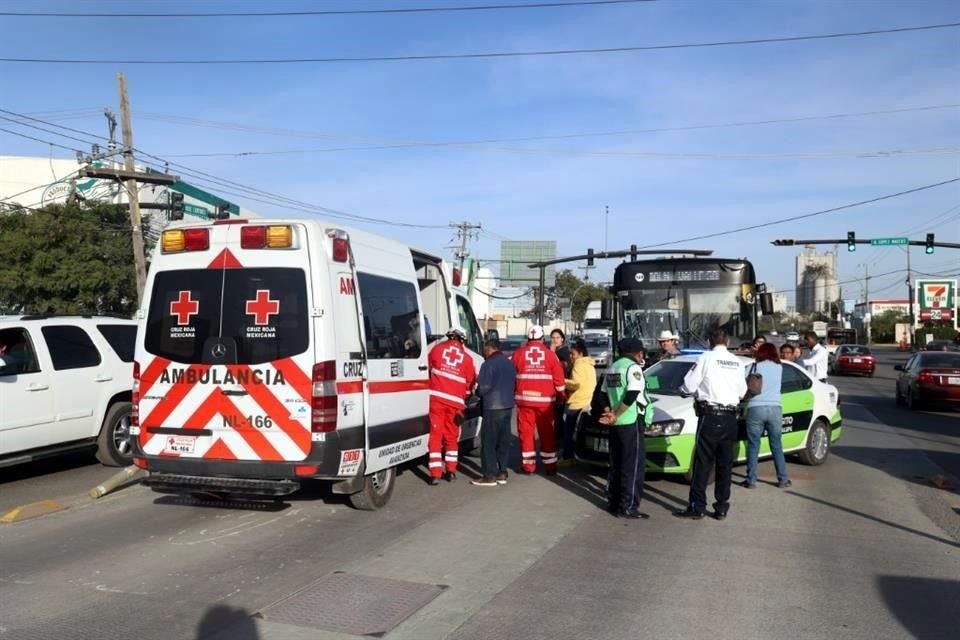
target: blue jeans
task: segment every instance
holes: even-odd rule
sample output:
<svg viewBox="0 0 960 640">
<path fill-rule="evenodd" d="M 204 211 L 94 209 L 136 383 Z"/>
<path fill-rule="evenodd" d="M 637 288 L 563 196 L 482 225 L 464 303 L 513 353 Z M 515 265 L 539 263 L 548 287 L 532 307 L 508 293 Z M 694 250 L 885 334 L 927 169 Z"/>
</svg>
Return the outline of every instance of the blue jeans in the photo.
<svg viewBox="0 0 960 640">
<path fill-rule="evenodd" d="M 782 423 L 783 415 L 781 406 L 757 406 L 748 408 L 746 413 L 747 451 L 747 482 L 754 485 L 757 480 L 757 469 L 761 437 L 766 432 L 773 457 L 779 483 L 788 481 L 786 466 L 782 445 Z"/>
</svg>

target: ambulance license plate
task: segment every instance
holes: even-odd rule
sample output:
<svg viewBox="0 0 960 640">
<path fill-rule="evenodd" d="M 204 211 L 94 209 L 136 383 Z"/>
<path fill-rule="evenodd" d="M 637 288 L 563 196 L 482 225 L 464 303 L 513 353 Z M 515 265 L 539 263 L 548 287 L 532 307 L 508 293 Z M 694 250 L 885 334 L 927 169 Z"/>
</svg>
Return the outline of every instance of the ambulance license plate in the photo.
<svg viewBox="0 0 960 640">
<path fill-rule="evenodd" d="M 954 377 L 950 376 L 952 377 L 948 377 L 948 384 L 951 385 L 960 385 L 960 377 Z"/>
<path fill-rule="evenodd" d="M 609 453 L 609 440 L 601 438 L 596 438 L 593 447 L 596 452 L 601 453 Z"/>
<path fill-rule="evenodd" d="M 164 453 L 185 454 L 193 454 L 196 441 L 196 436 L 168 436 L 164 449 Z"/>
</svg>

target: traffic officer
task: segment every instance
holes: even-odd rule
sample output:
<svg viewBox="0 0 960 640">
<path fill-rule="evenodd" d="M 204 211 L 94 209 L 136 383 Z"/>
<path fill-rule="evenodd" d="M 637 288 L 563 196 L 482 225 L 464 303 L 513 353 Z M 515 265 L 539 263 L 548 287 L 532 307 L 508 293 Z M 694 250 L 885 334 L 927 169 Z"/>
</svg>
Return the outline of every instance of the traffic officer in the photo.
<svg viewBox="0 0 960 640">
<path fill-rule="evenodd" d="M 729 510 L 733 460 L 737 437 L 737 407 L 747 391 L 744 368 L 739 359 L 727 350 L 728 338 L 724 329 L 715 328 L 709 338 L 711 349 L 700 356 L 685 376 L 681 391 L 694 396 L 696 412 L 699 418 L 688 507 L 686 511 L 675 513 L 679 517 L 697 520 L 704 518 L 706 506 L 706 488 L 710 471 L 715 468 L 715 493 L 714 514 L 717 520 L 725 519 Z"/>
<path fill-rule="evenodd" d="M 466 335 L 462 329 L 454 327 L 447 332 L 445 341 L 437 344 L 428 355 L 430 404 L 429 409 L 430 432 L 428 445 L 429 459 L 430 485 L 436 485 L 442 476 L 445 462 L 447 482 L 455 481 L 458 462 L 460 428 L 466 406 L 466 400 L 476 384 L 476 371 L 472 358 L 464 346 Z"/>
<path fill-rule="evenodd" d="M 556 474 L 557 467 L 556 433 L 554 424 L 555 416 L 555 405 L 565 400 L 565 378 L 563 366 L 555 353 L 543 343 L 544 330 L 540 325 L 530 327 L 527 344 L 513 353 L 512 360 L 517 372 L 516 381 L 517 429 L 521 452 L 521 473 L 532 474 L 536 469 L 536 459 L 535 432 L 540 436 L 540 456 L 548 475 Z"/>
<path fill-rule="evenodd" d="M 652 421 L 653 406 L 647 393 L 643 370 L 645 350 L 641 341 L 631 338 L 625 338 L 619 342 L 620 358 L 606 370 L 602 384 L 608 403 L 599 422 L 610 426 L 610 465 L 608 479 L 608 511 L 616 516 L 635 519 L 649 517 L 637 510 L 642 498 L 646 459 L 644 438 L 645 426 Z"/>
</svg>

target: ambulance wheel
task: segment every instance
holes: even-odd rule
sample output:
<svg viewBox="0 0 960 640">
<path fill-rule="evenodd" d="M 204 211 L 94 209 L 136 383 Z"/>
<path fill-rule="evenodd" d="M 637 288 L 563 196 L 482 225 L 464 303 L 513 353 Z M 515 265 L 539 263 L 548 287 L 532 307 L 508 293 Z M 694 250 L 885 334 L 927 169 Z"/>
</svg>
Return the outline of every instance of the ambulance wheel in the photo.
<svg viewBox="0 0 960 640">
<path fill-rule="evenodd" d="M 818 419 L 813 422 L 808 431 L 806 442 L 804 447 L 798 454 L 802 463 L 812 466 L 817 466 L 823 464 L 826 460 L 829 454 L 830 448 L 830 428 L 822 419 Z"/>
<path fill-rule="evenodd" d="M 97 441 L 97 459 L 106 466 L 127 466 L 132 464 L 132 446 L 130 440 L 131 412 L 131 403 L 121 401 L 113 404 L 108 410 L 104 419 Z"/>
<path fill-rule="evenodd" d="M 354 508 L 361 510 L 376 510 L 386 505 L 390 498 L 394 489 L 396 473 L 394 468 L 388 468 L 371 475 L 365 476 L 363 490 L 349 497 L 351 503 Z"/>
</svg>

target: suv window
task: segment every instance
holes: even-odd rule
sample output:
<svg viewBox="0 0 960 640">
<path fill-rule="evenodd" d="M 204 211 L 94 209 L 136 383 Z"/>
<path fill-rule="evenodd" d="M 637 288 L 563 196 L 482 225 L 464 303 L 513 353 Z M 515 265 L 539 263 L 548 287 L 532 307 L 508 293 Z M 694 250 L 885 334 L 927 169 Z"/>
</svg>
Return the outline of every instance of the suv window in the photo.
<svg viewBox="0 0 960 640">
<path fill-rule="evenodd" d="M 367 358 L 374 359 L 420 358 L 421 350 L 421 316 L 417 299 L 417 289 L 412 283 L 404 281 L 358 272 L 357 281 L 363 312 L 363 320 L 366 339 Z"/>
<path fill-rule="evenodd" d="M 813 382 L 803 373 L 795 367 L 788 364 L 782 364 L 782 374 L 781 393 L 784 394 L 798 391 L 810 388 Z"/>
<path fill-rule="evenodd" d="M 43 326 L 41 331 L 50 353 L 54 369 L 58 371 L 94 367 L 101 363 L 101 355 L 87 333 L 82 328 L 75 326 L 64 325 L 60 326 Z"/>
<path fill-rule="evenodd" d="M 0 377 L 25 374 L 36 373 L 40 371 L 36 353 L 27 331 L 21 328 L 13 328 L 0 330 L 0 359 L 4 364 L 0 365 Z"/>
<path fill-rule="evenodd" d="M 237 364 L 258 364 L 297 355 L 307 350 L 309 341 L 306 282 L 304 270 L 295 268 L 243 268 L 222 270 L 200 269 L 159 272 L 155 278 L 145 335 L 145 346 L 148 352 L 181 363 L 210 362 L 208 340 L 218 340 L 235 346 Z"/>
<path fill-rule="evenodd" d="M 477 353 L 482 353 L 484 340 L 483 336 L 480 332 L 479 327 L 471 307 L 465 298 L 458 295 L 456 298 L 458 314 L 458 320 L 461 327 L 465 331 L 467 338 L 466 344 L 471 349 Z"/>
<path fill-rule="evenodd" d="M 120 359 L 124 362 L 130 363 L 134 361 L 135 346 L 136 340 L 136 325 L 124 325 L 114 324 L 110 325 L 102 324 L 97 326 L 97 329 Z"/>
</svg>

